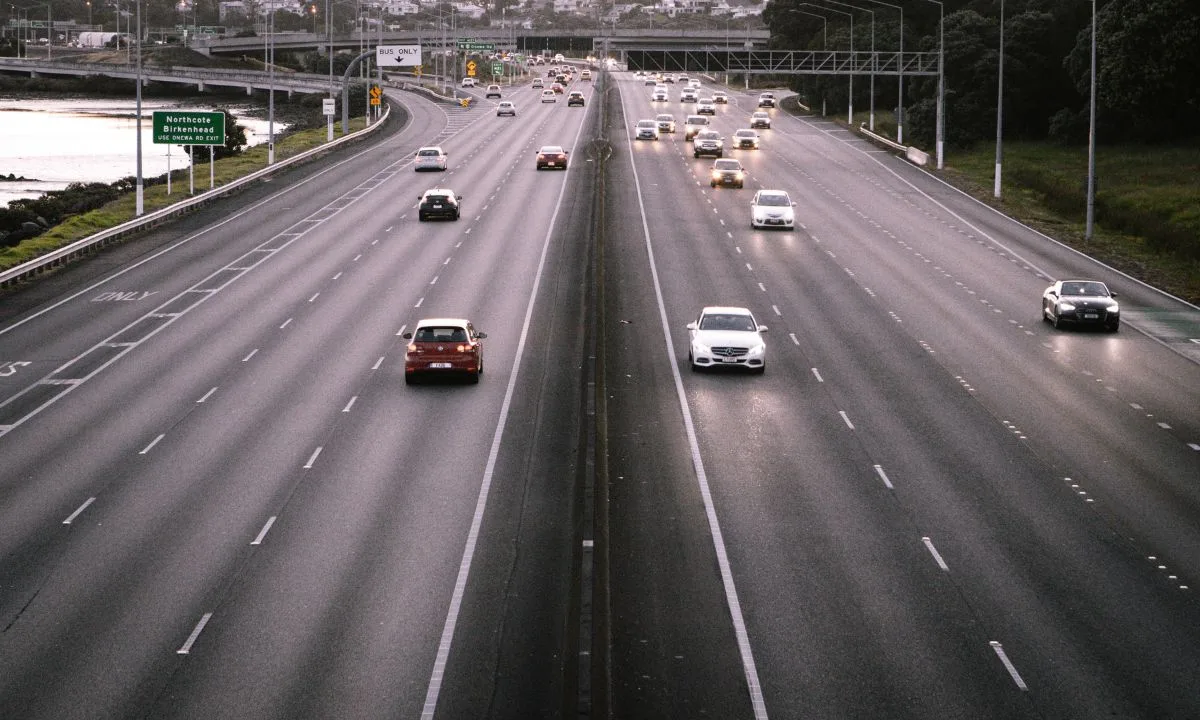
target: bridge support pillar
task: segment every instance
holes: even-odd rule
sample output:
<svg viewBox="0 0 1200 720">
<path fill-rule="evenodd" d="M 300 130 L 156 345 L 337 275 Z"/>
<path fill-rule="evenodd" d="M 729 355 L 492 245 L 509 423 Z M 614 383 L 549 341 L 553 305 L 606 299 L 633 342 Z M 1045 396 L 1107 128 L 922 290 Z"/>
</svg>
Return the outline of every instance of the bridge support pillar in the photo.
<svg viewBox="0 0 1200 720">
<path fill-rule="evenodd" d="M 198 81 L 197 84 L 197 91 L 200 92 L 204 92 L 205 88 L 204 82 L 202 81 Z"/>
<path fill-rule="evenodd" d="M 252 96 L 253 94 L 254 89 L 252 85 L 247 85 L 246 88 L 246 93 L 248 96 Z"/>
</svg>

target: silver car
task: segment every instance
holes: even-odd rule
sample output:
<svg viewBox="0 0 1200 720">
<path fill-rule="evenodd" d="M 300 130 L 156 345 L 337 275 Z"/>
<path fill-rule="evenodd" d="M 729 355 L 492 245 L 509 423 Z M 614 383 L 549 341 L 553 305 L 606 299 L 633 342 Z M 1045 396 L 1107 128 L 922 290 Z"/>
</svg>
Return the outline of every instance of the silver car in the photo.
<svg viewBox="0 0 1200 720">
<path fill-rule="evenodd" d="M 765 344 L 761 335 L 767 330 L 767 326 L 758 324 L 749 310 L 741 307 L 710 306 L 702 309 L 697 320 L 687 325 L 689 332 L 689 363 L 693 371 L 714 367 L 741 368 L 759 374 L 765 372 Z"/>
<path fill-rule="evenodd" d="M 437 146 L 426 146 L 418 149 L 414 161 L 414 171 L 444 171 L 447 169 L 448 157 L 444 150 Z"/>
<path fill-rule="evenodd" d="M 657 121 L 650 119 L 638 120 L 635 130 L 635 140 L 659 140 L 660 136 Z"/>
</svg>

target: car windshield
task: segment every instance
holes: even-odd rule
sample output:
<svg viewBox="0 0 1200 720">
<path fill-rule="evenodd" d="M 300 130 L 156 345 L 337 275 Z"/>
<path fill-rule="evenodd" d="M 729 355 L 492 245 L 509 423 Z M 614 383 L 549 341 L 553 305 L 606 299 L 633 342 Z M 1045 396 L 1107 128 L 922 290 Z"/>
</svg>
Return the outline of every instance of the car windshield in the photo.
<svg viewBox="0 0 1200 720">
<path fill-rule="evenodd" d="M 1103 283 L 1097 282 L 1067 282 L 1062 284 L 1062 295 L 1067 296 L 1088 296 L 1105 297 L 1110 295 L 1106 287 Z"/>
<path fill-rule="evenodd" d="M 757 134 L 752 130 L 739 130 L 734 133 L 739 137 L 753 137 Z"/>
<path fill-rule="evenodd" d="M 744 331 L 753 332 L 757 330 L 751 316 L 738 314 L 709 314 L 702 318 L 699 325 L 699 330 L 738 331 Z"/>
<path fill-rule="evenodd" d="M 655 127 L 655 121 L 651 120 L 643 120 L 638 122 L 638 128 L 648 128 Z"/>
<path fill-rule="evenodd" d="M 441 155 L 440 151 L 433 149 L 421 149 L 418 154 L 423 157 L 435 157 Z"/>
<path fill-rule="evenodd" d="M 433 195 L 428 195 L 426 198 L 427 202 L 432 203 L 446 203 L 450 201 L 449 196 L 442 194 L 435 194 Z"/>
<path fill-rule="evenodd" d="M 447 326 L 429 326 L 418 329 L 413 339 L 418 342 L 465 342 L 469 339 L 466 331 L 463 327 Z"/>
<path fill-rule="evenodd" d="M 661 121 L 673 121 L 673 116 L 668 114 L 661 114 L 656 117 L 656 120 Z"/>
<path fill-rule="evenodd" d="M 714 168 L 718 170 L 728 171 L 735 170 L 740 170 L 741 168 L 739 161 L 731 159 L 729 160 L 716 160 L 714 163 Z"/>
<path fill-rule="evenodd" d="M 760 194 L 757 204 L 763 206 L 790 206 L 790 200 L 786 194 L 764 194 Z"/>
<path fill-rule="evenodd" d="M 544 146 L 539 152 L 542 154 L 563 154 L 563 148 L 556 146 Z"/>
<path fill-rule="evenodd" d="M 708 130 L 710 131 L 703 131 L 698 133 L 697 136 L 698 139 L 711 140 L 719 139 L 719 132 Z"/>
</svg>

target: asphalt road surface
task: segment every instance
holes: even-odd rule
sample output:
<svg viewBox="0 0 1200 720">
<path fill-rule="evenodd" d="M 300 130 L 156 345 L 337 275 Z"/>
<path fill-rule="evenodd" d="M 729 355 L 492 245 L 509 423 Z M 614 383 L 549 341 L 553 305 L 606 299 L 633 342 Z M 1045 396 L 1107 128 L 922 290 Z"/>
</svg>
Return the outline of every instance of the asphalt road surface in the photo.
<svg viewBox="0 0 1200 720">
<path fill-rule="evenodd" d="M 507 92 L 520 114 L 496 118 L 492 99 L 457 109 L 405 93 L 383 136 L 314 162 L 0 298 L 0 718 L 1200 718 L 1200 341 L 1200 313 L 1013 222 L 830 123 L 776 112 L 759 151 L 733 151 L 749 172 L 744 190 L 708 187 L 709 159 L 694 159 L 681 134 L 688 105 L 650 102 L 648 87 L 624 71 L 574 83 L 588 104 L 544 103 L 527 85 Z M 481 383 L 403 384 L 404 329 L 432 316 L 466 317 L 487 334 Z M 769 330 L 765 375 L 690 371 L 686 324 L 709 304 L 748 306 Z M 1098 277 L 1120 293 L 1124 323 L 1119 334 L 1056 330 L 1039 320 L 1040 293 L 1053 277 Z M 759 187 L 787 189 L 797 201 L 795 232 L 750 230 L 749 199 Z M 417 222 L 417 195 L 439 185 L 465 197 L 459 222 Z M 725 137 L 746 124 L 755 96 L 735 91 L 712 121 Z M 681 131 L 656 142 L 632 141 L 632 125 L 659 112 L 674 112 Z M 413 151 L 434 143 L 450 153 L 447 173 L 414 173 Z M 534 152 L 544 143 L 571 149 L 567 171 L 535 171 Z"/>
</svg>

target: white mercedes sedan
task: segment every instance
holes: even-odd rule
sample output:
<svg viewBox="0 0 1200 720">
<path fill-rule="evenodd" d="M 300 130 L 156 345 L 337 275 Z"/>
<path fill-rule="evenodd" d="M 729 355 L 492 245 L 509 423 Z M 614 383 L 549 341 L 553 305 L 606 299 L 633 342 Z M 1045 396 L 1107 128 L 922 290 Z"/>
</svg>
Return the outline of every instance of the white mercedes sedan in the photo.
<svg viewBox="0 0 1200 720">
<path fill-rule="evenodd" d="M 702 309 L 697 320 L 687 325 L 690 336 L 689 363 L 693 371 L 714 367 L 742 368 L 758 374 L 765 372 L 765 343 L 761 335 L 767 330 L 767 326 L 758 324 L 749 309 L 738 307 L 710 306 Z"/>
</svg>

